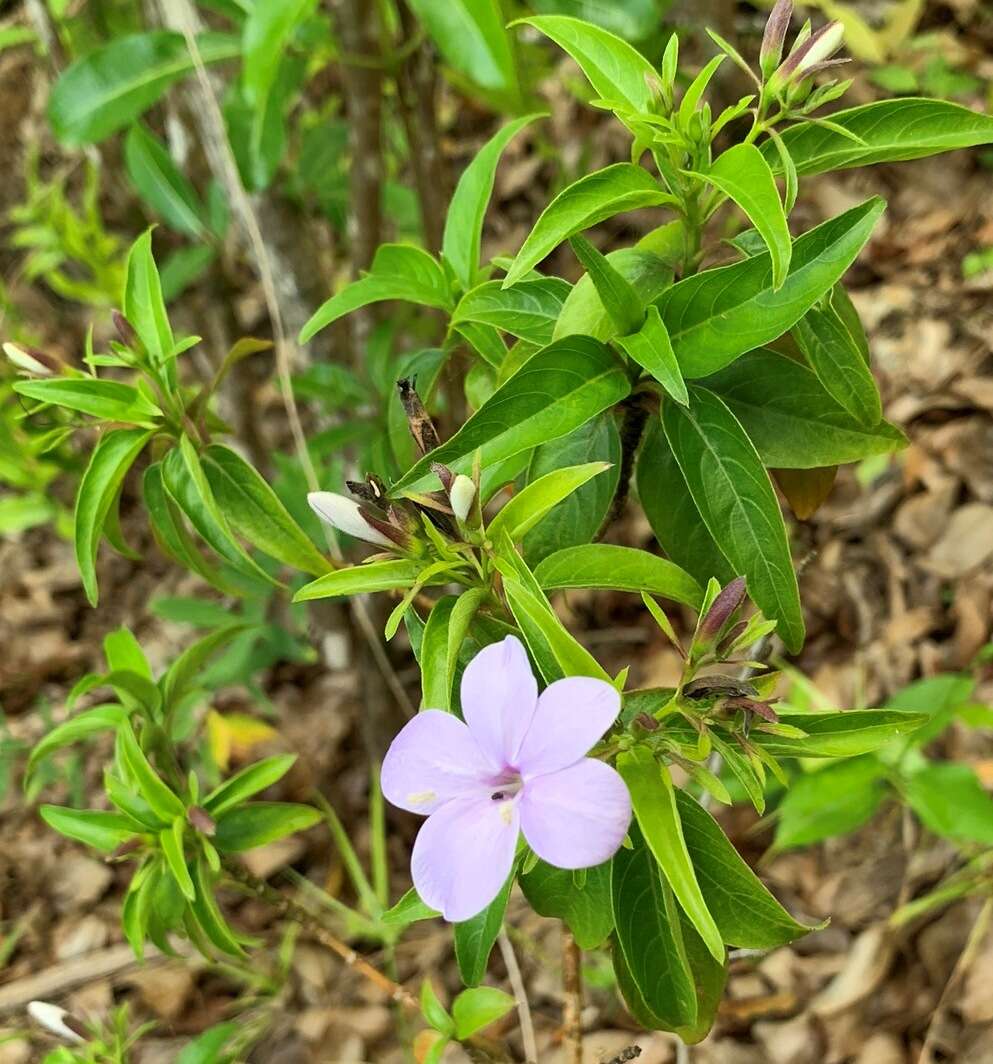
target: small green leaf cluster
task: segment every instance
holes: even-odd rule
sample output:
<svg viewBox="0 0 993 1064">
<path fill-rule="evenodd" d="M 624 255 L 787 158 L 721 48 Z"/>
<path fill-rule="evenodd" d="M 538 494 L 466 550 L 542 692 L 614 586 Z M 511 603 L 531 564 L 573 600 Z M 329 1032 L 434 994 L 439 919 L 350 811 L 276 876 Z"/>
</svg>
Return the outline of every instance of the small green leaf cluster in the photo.
<svg viewBox="0 0 993 1064">
<path fill-rule="evenodd" d="M 483 1028 L 499 1019 L 514 1007 L 514 999 L 503 991 L 493 987 L 477 986 L 469 987 L 458 994 L 452 1003 L 450 1011 L 446 1009 L 438 998 L 430 981 L 425 979 L 422 985 L 420 999 L 422 1015 L 434 1033 L 433 1037 L 423 1040 L 426 1051 L 420 1059 L 426 1064 L 439 1064 L 450 1040 L 466 1041 Z"/>
<path fill-rule="evenodd" d="M 238 955 L 249 940 L 229 927 L 214 896 L 228 856 L 258 847 L 311 826 L 322 818 L 318 810 L 300 804 L 249 800 L 282 778 L 296 759 L 291 755 L 277 755 L 249 765 L 204 795 L 196 771 L 183 772 L 178 752 L 180 743 L 190 730 L 189 708 L 199 698 L 198 679 L 201 669 L 242 632 L 233 626 L 217 631 L 187 648 L 156 680 L 134 635 L 122 627 L 104 640 L 108 672 L 83 676 L 68 698 L 69 710 L 85 694 L 108 687 L 118 699 L 77 712 L 47 734 L 29 755 L 26 783 L 42 761 L 60 750 L 102 733 L 115 735 L 114 757 L 104 772 L 104 789 L 111 811 L 43 805 L 40 813 L 48 825 L 63 835 L 136 866 L 122 909 L 123 930 L 136 955 L 142 956 L 146 938 L 168 953 L 170 933 L 183 931 L 209 955 L 212 950 Z"/>
</svg>

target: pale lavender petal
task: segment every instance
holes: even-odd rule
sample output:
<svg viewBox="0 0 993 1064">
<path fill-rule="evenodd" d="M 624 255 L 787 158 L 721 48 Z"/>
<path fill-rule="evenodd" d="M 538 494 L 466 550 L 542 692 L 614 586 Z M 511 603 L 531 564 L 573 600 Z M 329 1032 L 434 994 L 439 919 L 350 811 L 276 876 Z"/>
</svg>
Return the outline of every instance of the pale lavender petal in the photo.
<svg viewBox="0 0 993 1064">
<path fill-rule="evenodd" d="M 582 759 L 614 722 L 621 708 L 621 698 L 615 688 L 605 681 L 586 677 L 569 677 L 551 683 L 540 695 L 531 725 L 520 747 L 516 766 L 525 779 L 560 770 Z"/>
<path fill-rule="evenodd" d="M 508 636 L 503 641 L 486 647 L 475 656 L 464 671 L 461 686 L 461 703 L 463 716 L 479 746 L 496 768 L 501 769 L 514 765 L 521 742 L 531 723 L 537 699 L 537 685 L 524 647 L 516 637 Z"/>
<path fill-rule="evenodd" d="M 409 721 L 393 740 L 382 765 L 381 786 L 385 797 L 395 806 L 424 815 L 430 814 L 458 795 L 489 793 L 494 774 L 466 725 L 454 715 L 437 710 L 425 710 Z"/>
<path fill-rule="evenodd" d="M 483 910 L 499 893 L 512 869 L 520 826 L 519 812 L 515 800 L 494 801 L 489 796 L 482 798 L 457 798 L 447 803 L 429 817 L 419 832 L 414 846 L 411 865 L 413 882 L 422 900 L 452 922 L 464 921 Z"/>
<path fill-rule="evenodd" d="M 598 760 L 585 759 L 565 769 L 529 780 L 525 783 L 520 800 L 521 827 L 527 841 L 536 854 L 551 865 L 561 868 L 579 868 L 595 866 L 610 858 L 621 845 L 631 818 L 630 795 L 622 779 L 613 768 Z"/>
</svg>

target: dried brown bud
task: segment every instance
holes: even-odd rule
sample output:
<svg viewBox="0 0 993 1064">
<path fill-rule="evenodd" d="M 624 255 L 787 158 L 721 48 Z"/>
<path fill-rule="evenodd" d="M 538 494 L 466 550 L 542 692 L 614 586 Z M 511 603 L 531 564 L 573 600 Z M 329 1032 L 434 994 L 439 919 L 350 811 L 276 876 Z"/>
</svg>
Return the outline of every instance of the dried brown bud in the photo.
<svg viewBox="0 0 993 1064">
<path fill-rule="evenodd" d="M 138 336 L 134 328 L 127 318 L 119 310 L 115 309 L 112 312 L 112 318 L 114 326 L 120 340 L 126 347 L 133 348 L 137 348 L 140 344 Z"/>
<path fill-rule="evenodd" d="M 450 492 L 455 478 L 455 475 L 449 467 L 441 463 L 436 462 L 431 464 L 431 469 L 439 478 L 446 493 Z"/>
<path fill-rule="evenodd" d="M 742 577 L 737 577 L 724 587 L 714 600 L 700 625 L 700 636 L 710 639 L 717 635 L 741 604 L 744 599 L 746 591 L 746 580 Z"/>
<path fill-rule="evenodd" d="M 777 723 L 779 718 L 769 703 L 760 701 L 746 697 L 738 696 L 727 699 L 724 704 L 725 708 L 732 710 L 739 710 L 757 715 L 769 723 Z"/>
<path fill-rule="evenodd" d="M 406 548 L 410 543 L 410 536 L 406 530 L 395 525 L 384 512 L 368 505 L 360 504 L 358 511 L 361 516 L 368 525 L 393 543 L 402 548 Z"/>
<path fill-rule="evenodd" d="M 187 810 L 187 820 L 194 829 L 204 835 L 211 837 L 215 834 L 216 828 L 215 822 L 204 808 L 197 806 L 190 806 Z"/>
<path fill-rule="evenodd" d="M 645 731 L 653 732 L 659 729 L 659 722 L 647 713 L 643 712 L 638 714 L 634 718 L 633 723 L 636 724 Z"/>
<path fill-rule="evenodd" d="M 415 388 L 412 380 L 404 378 L 397 382 L 399 396 L 407 418 L 411 434 L 421 454 L 425 455 L 440 445 L 440 439 L 434 424 Z"/>
</svg>

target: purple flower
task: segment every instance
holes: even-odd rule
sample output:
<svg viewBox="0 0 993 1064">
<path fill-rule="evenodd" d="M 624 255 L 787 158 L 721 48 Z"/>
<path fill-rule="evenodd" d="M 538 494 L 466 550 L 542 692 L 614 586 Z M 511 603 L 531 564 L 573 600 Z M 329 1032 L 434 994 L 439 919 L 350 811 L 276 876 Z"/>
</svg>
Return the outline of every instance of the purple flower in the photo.
<svg viewBox="0 0 993 1064">
<path fill-rule="evenodd" d="M 618 692 L 603 680 L 574 676 L 551 683 L 540 695 L 523 646 L 517 638 L 510 636 L 478 653 L 465 670 L 460 690 L 465 724 L 451 713 L 430 709 L 421 712 L 398 733 L 384 759 L 381 781 L 384 794 L 393 805 L 429 817 L 417 835 L 412 858 L 412 879 L 422 900 L 455 923 L 476 915 L 496 897 L 512 869 L 520 831 L 539 858 L 562 869 L 591 867 L 609 859 L 622 844 L 631 816 L 630 795 L 615 769 L 585 755 L 615 721 L 622 704 Z"/>
</svg>

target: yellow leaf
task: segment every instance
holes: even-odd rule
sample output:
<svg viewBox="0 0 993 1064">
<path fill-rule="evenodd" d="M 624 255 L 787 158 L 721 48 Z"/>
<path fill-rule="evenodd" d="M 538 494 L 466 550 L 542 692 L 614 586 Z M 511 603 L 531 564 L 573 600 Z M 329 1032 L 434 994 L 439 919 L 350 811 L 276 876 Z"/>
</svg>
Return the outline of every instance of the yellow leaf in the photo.
<svg viewBox="0 0 993 1064">
<path fill-rule="evenodd" d="M 250 754 L 253 748 L 274 738 L 278 734 L 274 728 L 264 722 L 245 714 L 233 713 L 223 715 L 212 709 L 207 715 L 206 724 L 209 749 L 216 765 L 224 772 L 228 769 L 233 758 L 243 759 Z"/>
</svg>

